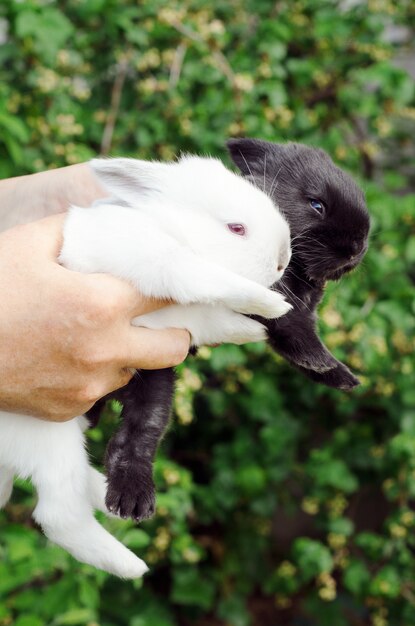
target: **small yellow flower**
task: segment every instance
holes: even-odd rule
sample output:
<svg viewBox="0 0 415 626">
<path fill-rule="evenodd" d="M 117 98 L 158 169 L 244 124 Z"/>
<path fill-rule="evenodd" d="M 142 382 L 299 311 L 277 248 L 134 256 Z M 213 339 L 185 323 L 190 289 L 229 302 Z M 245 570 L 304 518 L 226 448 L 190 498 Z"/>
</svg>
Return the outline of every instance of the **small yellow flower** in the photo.
<svg viewBox="0 0 415 626">
<path fill-rule="evenodd" d="M 401 107 L 403 108 L 399 109 L 398 114 L 399 116 L 404 117 L 415 120 L 415 108 L 413 107 Z"/>
<path fill-rule="evenodd" d="M 327 507 L 330 513 L 330 517 L 335 518 L 341 516 L 341 515 L 347 507 L 348 503 L 345 497 L 341 494 L 337 494 L 335 497 L 327 501 Z"/>
<path fill-rule="evenodd" d="M 153 544 L 157 550 L 161 551 L 162 552 L 166 550 L 170 542 L 170 535 L 166 527 L 160 527 L 157 531 L 157 535 L 155 539 L 154 540 Z"/>
<path fill-rule="evenodd" d="M 290 562 L 286 560 L 280 564 L 280 565 L 277 570 L 277 574 L 283 578 L 289 578 L 293 577 L 296 573 L 296 567 Z"/>
<path fill-rule="evenodd" d="M 286 128 L 290 125 L 294 117 L 294 113 L 286 106 L 281 105 L 275 108 L 276 118 L 280 127 Z"/>
<path fill-rule="evenodd" d="M 384 456 L 385 452 L 384 446 L 379 446 L 374 446 L 370 449 L 370 453 L 373 458 L 381 458 Z"/>
<path fill-rule="evenodd" d="M 333 601 L 336 597 L 336 589 L 324 587 L 322 587 L 319 591 L 318 593 L 321 599 L 325 601 Z"/>
<path fill-rule="evenodd" d="M 360 146 L 362 150 L 367 156 L 372 158 L 377 156 L 379 152 L 379 148 L 375 143 L 368 141 L 364 141 L 366 142 L 362 142 Z"/>
<path fill-rule="evenodd" d="M 333 601 L 336 597 L 336 582 L 332 576 L 327 572 L 322 572 L 317 579 L 317 583 L 320 587 L 318 593 L 321 599 L 325 601 Z"/>
<path fill-rule="evenodd" d="M 205 360 L 211 359 L 210 358 L 212 353 L 212 349 L 206 346 L 203 346 L 199 348 L 197 354 L 198 358 Z"/>
<path fill-rule="evenodd" d="M 200 555 L 199 551 L 192 547 L 188 547 L 183 550 L 182 555 L 182 556 L 184 560 L 190 563 L 197 563 L 200 559 Z"/>
<path fill-rule="evenodd" d="M 180 475 L 178 471 L 174 469 L 168 468 L 164 470 L 163 474 L 165 481 L 166 479 L 167 484 L 171 486 L 179 483 L 180 481 Z"/>
<path fill-rule="evenodd" d="M 372 336 L 370 339 L 369 343 L 376 349 L 376 351 L 379 355 L 383 355 L 387 354 L 388 350 L 387 344 L 385 338 L 382 336 Z"/>
<path fill-rule="evenodd" d="M 401 519 L 402 524 L 406 526 L 410 526 L 414 524 L 415 518 L 415 514 L 411 511 L 407 511 L 402 514 Z"/>
<path fill-rule="evenodd" d="M 157 550 L 153 549 L 149 549 L 147 552 L 145 559 L 148 563 L 152 564 L 156 564 L 157 562 L 161 560 L 162 556 Z"/>
<path fill-rule="evenodd" d="M 404 538 L 407 534 L 407 530 L 404 526 L 397 524 L 391 524 L 390 529 L 390 534 L 395 538 L 400 539 Z"/>
<path fill-rule="evenodd" d="M 396 483 L 395 482 L 392 478 L 387 478 L 389 479 L 385 479 L 383 483 L 383 489 L 386 491 L 388 491 L 394 487 Z"/>
<path fill-rule="evenodd" d="M 330 84 L 331 80 L 331 76 L 327 73 L 320 70 L 319 70 L 314 73 L 313 78 L 318 87 L 323 88 Z"/>
<path fill-rule="evenodd" d="M 218 19 L 215 19 L 210 22 L 209 26 L 209 30 L 211 34 L 220 35 L 225 33 L 225 27 L 222 21 Z"/>
<path fill-rule="evenodd" d="M 337 159 L 342 160 L 344 160 L 347 156 L 347 150 L 345 146 L 337 146 L 337 149 L 336 147 L 335 152 Z"/>
<path fill-rule="evenodd" d="M 245 368 L 241 368 L 237 373 L 238 380 L 242 383 L 246 383 L 252 380 L 253 376 L 253 372 Z"/>
<path fill-rule="evenodd" d="M 252 91 L 254 84 L 253 78 L 250 75 L 246 74 L 236 74 L 234 77 L 234 83 L 235 87 L 241 91 L 248 92 Z"/>
<path fill-rule="evenodd" d="M 58 51 L 57 56 L 57 61 L 58 65 L 63 66 L 68 66 L 70 63 L 70 55 L 68 50 L 62 49 Z"/>
<path fill-rule="evenodd" d="M 94 120 L 100 123 L 104 123 L 106 120 L 107 116 L 107 112 L 103 110 L 98 110 L 94 112 L 93 116 Z"/>
<path fill-rule="evenodd" d="M 319 502 L 314 498 L 309 497 L 305 497 L 302 501 L 301 506 L 302 510 L 306 513 L 310 515 L 316 515 L 319 511 Z"/>
<path fill-rule="evenodd" d="M 347 540 L 346 536 L 336 533 L 329 533 L 327 538 L 329 546 L 334 549 L 339 549 L 341 548 L 346 544 Z"/>
<path fill-rule="evenodd" d="M 349 337 L 352 342 L 358 342 L 362 337 L 364 333 L 365 329 L 365 325 L 362 323 L 356 323 L 353 327 L 349 333 Z"/>
<path fill-rule="evenodd" d="M 36 82 L 38 87 L 41 92 L 46 93 L 50 93 L 54 91 L 57 87 L 59 83 L 59 77 L 57 73 L 52 70 L 47 68 L 41 67 L 36 78 Z"/>
<path fill-rule="evenodd" d="M 290 599 L 289 597 L 282 595 L 279 594 L 275 596 L 275 604 L 278 608 L 282 609 L 286 609 L 290 607 L 291 607 L 292 603 L 291 597 Z"/>
<path fill-rule="evenodd" d="M 198 374 L 189 368 L 185 367 L 182 371 L 181 380 L 185 386 L 193 391 L 197 391 L 201 389 L 202 385 L 202 381 Z"/>
<path fill-rule="evenodd" d="M 342 319 L 339 313 L 334 309 L 330 307 L 325 307 L 322 312 L 321 316 L 324 322 L 330 327 L 335 328 L 342 324 Z"/>
<path fill-rule="evenodd" d="M 229 134 L 234 136 L 238 135 L 243 134 L 244 130 L 244 126 L 243 122 L 234 122 L 229 125 L 228 130 Z"/>
<path fill-rule="evenodd" d="M 272 75 L 272 70 L 270 65 L 268 61 L 264 61 L 259 65 L 258 70 L 258 75 L 264 78 L 270 78 Z"/>
</svg>

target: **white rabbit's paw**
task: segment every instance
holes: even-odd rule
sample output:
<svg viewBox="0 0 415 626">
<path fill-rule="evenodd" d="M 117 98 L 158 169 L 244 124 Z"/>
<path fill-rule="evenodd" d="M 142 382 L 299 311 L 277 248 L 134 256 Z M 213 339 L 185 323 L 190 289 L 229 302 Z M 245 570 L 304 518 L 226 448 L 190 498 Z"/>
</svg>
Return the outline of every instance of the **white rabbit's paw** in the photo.
<svg viewBox="0 0 415 626">
<path fill-rule="evenodd" d="M 109 544 L 108 549 L 104 554 L 98 555 L 98 559 L 91 564 L 98 568 L 108 572 L 123 579 L 133 579 L 140 578 L 150 570 L 144 561 L 138 557 L 131 551 L 121 544 L 117 550 L 111 549 L 111 544 Z"/>
<path fill-rule="evenodd" d="M 255 294 L 239 294 L 231 299 L 228 304 L 233 310 L 244 313 L 251 314 L 256 314 L 268 319 L 273 319 L 278 318 L 290 311 L 292 307 L 283 297 L 280 293 L 258 286 L 258 289 Z"/>
<path fill-rule="evenodd" d="M 108 570 L 121 578 L 128 579 L 133 579 L 140 578 L 149 571 L 149 569 L 145 562 L 131 553 L 131 556 L 125 554 L 123 560 L 119 564 L 114 566 L 114 563 L 110 569 Z"/>
<path fill-rule="evenodd" d="M 267 337 L 267 333 L 266 329 L 263 325 L 256 321 L 247 319 L 246 321 L 251 323 L 249 325 L 245 324 L 245 328 L 235 329 L 226 337 L 225 341 L 236 344 L 241 345 L 246 343 L 264 341 Z"/>
<path fill-rule="evenodd" d="M 264 313 L 263 312 L 263 316 L 270 319 L 273 319 L 281 317 L 289 312 L 293 308 L 291 304 L 286 301 L 281 295 L 276 292 L 270 292 L 275 295 L 279 297 L 277 298 L 273 297 L 273 301 L 270 305 L 270 308 L 268 310 L 268 314 Z"/>
</svg>

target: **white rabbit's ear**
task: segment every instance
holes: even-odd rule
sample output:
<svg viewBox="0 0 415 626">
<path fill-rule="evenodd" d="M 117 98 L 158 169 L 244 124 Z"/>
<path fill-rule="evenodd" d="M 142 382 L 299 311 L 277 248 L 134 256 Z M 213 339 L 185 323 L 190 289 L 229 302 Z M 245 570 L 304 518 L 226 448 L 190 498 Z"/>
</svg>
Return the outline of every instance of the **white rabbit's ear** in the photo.
<svg viewBox="0 0 415 626">
<path fill-rule="evenodd" d="M 148 197 L 155 193 L 160 192 L 163 188 L 163 184 L 166 172 L 167 164 L 155 162 L 148 162 L 135 159 L 123 158 L 116 158 L 112 159 L 92 159 L 89 164 L 102 185 L 110 192 L 110 195 L 123 201 L 129 204 L 134 204 L 139 198 L 144 196 Z"/>
</svg>

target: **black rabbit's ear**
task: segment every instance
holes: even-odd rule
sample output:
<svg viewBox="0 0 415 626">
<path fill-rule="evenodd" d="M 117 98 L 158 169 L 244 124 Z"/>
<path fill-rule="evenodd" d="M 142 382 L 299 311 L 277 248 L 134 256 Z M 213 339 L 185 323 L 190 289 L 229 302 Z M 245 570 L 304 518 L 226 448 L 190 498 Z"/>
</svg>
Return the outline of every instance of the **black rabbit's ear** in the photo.
<svg viewBox="0 0 415 626">
<path fill-rule="evenodd" d="M 230 155 L 235 164 L 245 176 L 263 175 L 265 166 L 273 164 L 275 166 L 280 159 L 284 148 L 282 144 L 277 144 L 263 140 L 244 138 L 237 138 L 233 139 L 229 139 L 226 144 Z"/>
</svg>

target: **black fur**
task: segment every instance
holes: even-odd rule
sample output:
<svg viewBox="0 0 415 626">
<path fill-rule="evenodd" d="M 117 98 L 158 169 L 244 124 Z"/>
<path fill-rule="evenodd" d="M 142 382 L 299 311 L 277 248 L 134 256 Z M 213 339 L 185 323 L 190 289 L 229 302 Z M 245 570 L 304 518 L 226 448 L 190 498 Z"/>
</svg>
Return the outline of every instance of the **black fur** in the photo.
<svg viewBox="0 0 415 626">
<path fill-rule="evenodd" d="M 110 394 L 98 402 L 87 414 L 91 425 L 96 425 L 105 402 L 110 398 L 119 400 L 123 404 L 122 421 L 120 428 L 111 439 L 107 447 L 105 463 L 107 472 L 108 486 L 106 501 L 108 509 L 124 518 L 131 517 L 137 522 L 152 516 L 155 508 L 155 492 L 153 480 L 153 462 L 158 445 L 170 418 L 174 389 L 174 369 L 169 368 L 160 370 L 142 370 L 136 374 L 126 386 Z"/>
<path fill-rule="evenodd" d="M 275 286 L 293 306 L 293 310 L 278 320 L 259 320 L 267 326 L 270 345 L 280 354 L 312 380 L 333 387 L 348 390 L 360 383 L 345 365 L 337 360 L 318 338 L 316 326 L 316 309 L 322 297 L 326 280 L 336 280 L 357 266 L 367 251 L 370 222 L 363 194 L 349 175 L 338 168 L 323 150 L 293 143 L 283 145 L 255 139 L 231 139 L 227 144 L 232 158 L 243 174 L 257 186 L 267 192 L 280 208 L 290 225 L 293 251 L 291 261 L 281 281 Z M 310 200 L 319 200 L 324 206 L 324 215 L 311 208 Z"/>
<path fill-rule="evenodd" d="M 297 144 L 280 145 L 257 140 L 240 139 L 228 141 L 228 145 L 232 158 L 243 174 L 272 196 L 283 212 L 290 225 L 293 242 L 293 254 L 289 267 L 277 287 L 295 308 L 279 320 L 261 320 L 267 327 L 271 346 L 312 380 L 337 388 L 350 389 L 359 383 L 357 378 L 327 350 L 318 337 L 316 330 L 316 308 L 322 296 L 326 280 L 339 278 L 358 264 L 366 251 L 369 221 L 363 195 L 351 178 L 334 165 L 325 152 Z M 172 369 L 140 371 L 128 385 L 98 402 L 88 414 L 92 426 L 97 423 L 104 403 L 109 397 L 118 399 L 123 405 L 121 429 L 111 438 L 106 455 L 106 465 L 108 476 L 107 507 L 113 512 L 139 521 L 154 514 L 154 492 L 152 466 L 158 443 L 169 420 L 174 388 L 174 373 Z M 325 202 L 326 216 L 321 218 L 309 205 L 310 197 Z"/>
</svg>

